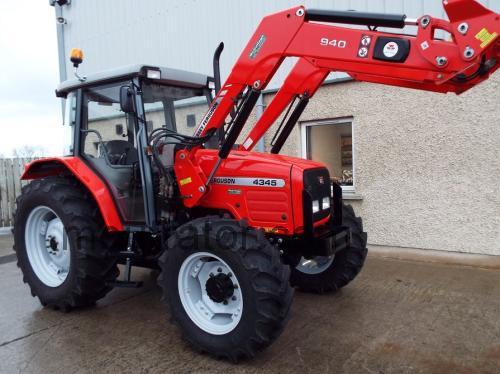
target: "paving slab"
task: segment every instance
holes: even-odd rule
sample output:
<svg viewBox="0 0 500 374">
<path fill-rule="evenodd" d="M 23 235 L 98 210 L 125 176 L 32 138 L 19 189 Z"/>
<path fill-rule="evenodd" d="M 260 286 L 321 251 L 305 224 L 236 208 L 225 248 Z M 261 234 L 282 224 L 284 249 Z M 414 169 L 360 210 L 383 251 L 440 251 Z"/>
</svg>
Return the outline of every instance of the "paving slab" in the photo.
<svg viewBox="0 0 500 374">
<path fill-rule="evenodd" d="M 12 254 L 14 253 L 12 248 L 13 244 L 13 239 L 10 230 L 2 229 L 2 231 L 0 231 L 0 257 Z"/>
<path fill-rule="evenodd" d="M 169 313 L 160 300 L 161 294 L 148 270 L 136 272 L 135 277 L 145 281 L 145 287 L 140 289 L 115 289 L 95 307 L 66 314 L 42 308 L 23 283 L 15 263 L 0 264 L 0 373 L 143 373 L 224 372 L 246 373 L 269 372 L 306 373 L 336 372 L 353 373 L 429 373 L 440 372 L 469 373 L 473 372 L 498 373 L 500 366 L 500 272 L 493 270 L 376 258 L 368 258 L 365 268 L 354 282 L 337 294 L 317 296 L 296 292 L 290 321 L 284 333 L 273 345 L 252 360 L 235 365 L 194 352 L 182 338 L 178 328 L 169 323 Z"/>
</svg>

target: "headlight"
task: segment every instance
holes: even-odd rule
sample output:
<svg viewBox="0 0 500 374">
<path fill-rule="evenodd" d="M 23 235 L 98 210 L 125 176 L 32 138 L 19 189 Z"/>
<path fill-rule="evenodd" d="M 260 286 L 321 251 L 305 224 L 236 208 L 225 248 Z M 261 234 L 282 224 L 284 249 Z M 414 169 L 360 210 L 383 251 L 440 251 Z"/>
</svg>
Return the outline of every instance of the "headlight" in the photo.
<svg viewBox="0 0 500 374">
<path fill-rule="evenodd" d="M 314 200 L 312 203 L 312 209 L 313 213 L 315 213 L 319 212 L 320 208 L 319 207 L 319 200 Z"/>
<path fill-rule="evenodd" d="M 328 197 L 324 197 L 322 201 L 322 209 L 325 210 L 330 209 L 330 198 Z"/>
<path fill-rule="evenodd" d="M 161 72 L 162 71 L 158 70 L 147 69 L 146 76 L 147 74 L 147 78 L 152 79 L 161 79 Z"/>
</svg>

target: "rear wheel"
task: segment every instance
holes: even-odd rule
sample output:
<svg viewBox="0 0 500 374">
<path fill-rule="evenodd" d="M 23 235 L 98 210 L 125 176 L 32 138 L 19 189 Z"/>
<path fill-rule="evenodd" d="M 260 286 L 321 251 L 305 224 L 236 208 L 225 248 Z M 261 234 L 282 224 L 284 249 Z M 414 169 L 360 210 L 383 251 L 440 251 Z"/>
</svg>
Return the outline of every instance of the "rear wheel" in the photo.
<svg viewBox="0 0 500 374">
<path fill-rule="evenodd" d="M 77 182 L 69 178 L 51 177 L 32 182 L 23 188 L 21 196 L 17 200 L 17 206 L 14 225 L 14 249 L 17 255 L 19 266 L 23 274 L 23 281 L 29 285 L 33 296 L 37 296 L 42 304 L 66 311 L 74 307 L 91 305 L 111 290 L 107 283 L 116 279 L 119 273 L 115 260 L 110 254 L 111 247 L 117 237 L 108 234 L 98 208 L 89 193 Z"/>
<path fill-rule="evenodd" d="M 367 253 L 366 242 L 367 244 L 367 234 L 363 231 L 363 227 L 361 218 L 355 216 L 352 206 L 343 204 L 342 219 L 343 225 L 348 226 L 351 231 L 351 246 L 332 256 L 318 256 L 311 258 L 301 258 L 296 266 L 292 271 L 290 280 L 292 285 L 306 292 L 321 293 L 338 290 L 352 281 L 362 269 Z"/>
<path fill-rule="evenodd" d="M 262 232 L 251 229 L 233 220 L 210 217 L 195 220 L 179 228 L 168 242 L 168 248 L 160 259 L 161 274 L 158 281 L 170 306 L 172 318 L 181 328 L 186 339 L 199 350 L 216 356 L 234 361 L 254 356 L 256 352 L 271 344 L 281 333 L 287 321 L 294 290 L 289 285 L 289 267 L 281 263 L 279 252 L 269 244 Z"/>
<path fill-rule="evenodd" d="M 32 210 L 29 215 L 25 225 L 25 244 L 27 256 L 32 269 L 35 274 L 41 282 L 50 287 L 57 287 L 64 283 L 69 272 L 71 260 L 71 250 L 67 234 L 63 224 L 58 215 L 49 207 L 41 205 Z"/>
</svg>

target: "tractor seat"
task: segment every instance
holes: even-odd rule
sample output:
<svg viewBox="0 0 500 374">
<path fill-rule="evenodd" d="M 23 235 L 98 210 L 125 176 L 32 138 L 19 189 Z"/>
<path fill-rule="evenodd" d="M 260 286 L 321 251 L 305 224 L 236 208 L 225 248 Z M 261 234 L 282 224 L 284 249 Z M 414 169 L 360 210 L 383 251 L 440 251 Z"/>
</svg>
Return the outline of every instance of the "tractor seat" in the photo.
<svg viewBox="0 0 500 374">
<path fill-rule="evenodd" d="M 123 140 L 113 140 L 105 142 L 105 146 L 110 163 L 114 165 L 132 165 L 138 161 L 137 151 L 134 146 L 130 142 Z"/>
</svg>

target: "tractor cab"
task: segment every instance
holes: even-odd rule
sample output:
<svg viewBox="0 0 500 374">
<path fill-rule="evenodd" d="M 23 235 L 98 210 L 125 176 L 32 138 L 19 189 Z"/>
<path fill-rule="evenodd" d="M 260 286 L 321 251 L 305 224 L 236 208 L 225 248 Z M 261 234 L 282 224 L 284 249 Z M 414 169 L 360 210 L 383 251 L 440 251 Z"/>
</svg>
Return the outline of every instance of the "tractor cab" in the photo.
<svg viewBox="0 0 500 374">
<path fill-rule="evenodd" d="M 56 90 L 57 97 L 66 98 L 65 125 L 68 130 L 70 141 L 66 151 L 67 155 L 80 158 L 98 175 L 107 186 L 115 202 L 123 222 L 130 227 L 150 227 L 154 222 L 154 172 L 155 166 L 150 164 L 147 151 L 152 136 L 161 129 L 185 134 L 192 133 L 191 126 L 195 119 L 189 111 L 204 112 L 212 98 L 208 83 L 213 80 L 205 75 L 167 68 L 145 65 L 133 65 L 83 77 L 75 73 L 76 79 L 65 81 Z M 171 150 L 163 155 L 162 164 L 167 165 L 173 163 L 173 144 L 168 144 Z"/>
</svg>

